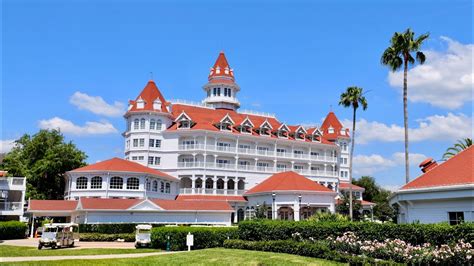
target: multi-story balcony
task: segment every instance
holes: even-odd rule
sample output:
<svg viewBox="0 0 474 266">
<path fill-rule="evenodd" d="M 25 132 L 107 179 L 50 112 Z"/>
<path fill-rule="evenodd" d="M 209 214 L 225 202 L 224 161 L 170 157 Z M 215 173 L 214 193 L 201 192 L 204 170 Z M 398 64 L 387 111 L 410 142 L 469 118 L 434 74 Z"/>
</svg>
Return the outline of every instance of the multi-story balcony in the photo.
<svg viewBox="0 0 474 266">
<path fill-rule="evenodd" d="M 203 162 L 198 161 L 196 162 L 178 162 L 178 169 L 209 169 L 220 170 L 220 169 L 252 172 L 275 173 L 282 172 L 291 170 L 292 169 L 281 168 L 277 168 L 270 166 L 246 165 L 225 163 L 221 163 Z M 336 171 L 322 170 L 298 169 L 294 169 L 292 170 L 303 175 L 312 176 L 334 177 L 338 177 L 338 173 Z"/>
<path fill-rule="evenodd" d="M 276 153 L 272 150 L 251 148 L 238 148 L 231 146 L 206 145 L 202 144 L 190 144 L 188 145 L 180 145 L 179 148 L 180 151 L 211 151 L 221 153 L 228 153 L 246 155 L 255 155 L 260 156 L 281 158 L 288 159 L 297 159 L 315 161 L 322 162 L 337 163 L 337 157 L 331 156 L 317 155 L 313 155 L 306 153 L 277 152 Z"/>
<path fill-rule="evenodd" d="M 26 186 L 25 181 L 26 181 L 25 177 L 6 177 L 4 178 L 0 178 L 0 189 L 11 190 L 25 190 Z"/>
<path fill-rule="evenodd" d="M 202 188 L 180 188 L 180 194 L 194 194 L 215 195 L 243 195 L 246 191 L 247 190 L 227 189 L 222 189 Z"/>
<path fill-rule="evenodd" d="M 0 215 L 22 215 L 23 213 L 23 209 L 22 202 L 13 202 L 3 201 L 5 202 L 0 202 Z"/>
</svg>

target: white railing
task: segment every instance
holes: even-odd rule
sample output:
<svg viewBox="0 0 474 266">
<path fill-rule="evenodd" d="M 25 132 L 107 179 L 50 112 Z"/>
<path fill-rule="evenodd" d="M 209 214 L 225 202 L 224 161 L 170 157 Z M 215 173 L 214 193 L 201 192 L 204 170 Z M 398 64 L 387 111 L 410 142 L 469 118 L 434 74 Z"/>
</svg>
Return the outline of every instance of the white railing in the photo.
<svg viewBox="0 0 474 266">
<path fill-rule="evenodd" d="M 0 186 L 4 187 L 19 186 L 25 186 L 25 181 L 26 181 L 25 177 L 7 177 L 5 178 L 0 178 Z"/>
<path fill-rule="evenodd" d="M 0 211 L 14 211 L 21 210 L 22 208 L 22 203 L 20 202 L 0 202 Z"/>
<path fill-rule="evenodd" d="M 180 194 L 195 195 L 243 195 L 246 191 L 247 190 L 229 189 L 222 189 L 202 188 L 180 188 Z"/>
<path fill-rule="evenodd" d="M 243 114 L 247 114 L 260 116 L 272 118 L 276 118 L 276 115 L 273 113 L 262 112 L 250 110 L 240 110 L 239 113 Z"/>
<path fill-rule="evenodd" d="M 179 104 L 191 106 L 202 107 L 211 109 L 215 109 L 210 105 L 200 102 L 195 102 L 186 100 L 178 99 L 174 99 L 169 101 L 173 104 Z"/>
</svg>

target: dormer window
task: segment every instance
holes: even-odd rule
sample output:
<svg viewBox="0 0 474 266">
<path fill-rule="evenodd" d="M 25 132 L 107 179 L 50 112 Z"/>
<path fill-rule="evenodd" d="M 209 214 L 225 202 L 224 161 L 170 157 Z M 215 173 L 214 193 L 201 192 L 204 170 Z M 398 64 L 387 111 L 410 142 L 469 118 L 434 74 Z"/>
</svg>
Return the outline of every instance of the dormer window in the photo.
<svg viewBox="0 0 474 266">
<path fill-rule="evenodd" d="M 136 101 L 137 107 L 137 109 L 143 109 L 144 107 L 145 102 L 141 97 Z"/>
<path fill-rule="evenodd" d="M 289 129 L 284 123 L 277 131 L 277 136 L 280 138 L 288 138 L 289 134 Z"/>
<path fill-rule="evenodd" d="M 341 136 L 342 135 L 346 135 L 346 131 L 343 127 L 340 131 Z"/>
<path fill-rule="evenodd" d="M 157 98 L 153 103 L 153 109 L 156 110 L 160 110 L 161 112 L 162 105 L 161 101 Z"/>
<path fill-rule="evenodd" d="M 232 130 L 232 126 L 235 124 L 231 117 L 227 114 L 224 118 L 222 118 L 220 122 L 215 125 L 222 131 L 230 131 Z"/>
<path fill-rule="evenodd" d="M 295 132 L 295 139 L 300 140 L 305 140 L 305 137 L 307 133 L 305 129 L 301 126 L 297 128 Z"/>
<path fill-rule="evenodd" d="M 239 129 L 241 133 L 247 134 L 251 134 L 252 133 L 252 129 L 254 126 L 253 124 L 248 117 L 240 124 L 241 125 L 237 128 Z"/>
<path fill-rule="evenodd" d="M 269 121 L 265 120 L 260 127 L 259 130 L 260 135 L 265 136 L 269 136 L 271 135 L 271 131 L 272 127 L 271 126 L 268 122 Z"/>
<path fill-rule="evenodd" d="M 328 133 L 331 134 L 335 133 L 334 132 L 334 128 L 333 127 L 329 127 L 328 129 Z"/>
<path fill-rule="evenodd" d="M 175 120 L 175 121 L 177 124 L 177 128 L 180 129 L 190 129 L 194 124 L 194 123 L 188 115 L 183 111 Z"/>
<path fill-rule="evenodd" d="M 183 121 L 178 122 L 178 128 L 181 129 L 188 129 L 192 126 L 191 125 L 190 121 L 186 120 L 181 120 Z"/>
<path fill-rule="evenodd" d="M 220 67 L 217 67 L 216 70 L 216 74 L 220 74 L 221 70 L 220 72 Z"/>
</svg>

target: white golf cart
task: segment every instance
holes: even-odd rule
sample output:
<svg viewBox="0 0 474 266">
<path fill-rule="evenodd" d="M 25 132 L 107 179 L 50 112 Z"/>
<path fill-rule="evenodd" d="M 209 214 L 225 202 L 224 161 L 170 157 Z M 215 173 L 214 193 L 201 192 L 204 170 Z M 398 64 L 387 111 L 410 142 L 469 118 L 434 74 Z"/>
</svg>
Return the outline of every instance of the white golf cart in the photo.
<svg viewBox="0 0 474 266">
<path fill-rule="evenodd" d="M 38 249 L 42 249 L 42 247 L 50 247 L 53 249 L 61 247 L 74 247 L 74 238 L 78 239 L 79 238 L 76 232 L 78 231 L 78 225 L 73 223 L 51 223 L 44 226 L 42 234 L 38 244 Z"/>
<path fill-rule="evenodd" d="M 136 248 L 151 246 L 151 231 L 152 227 L 151 225 L 141 224 L 136 226 L 135 245 Z"/>
</svg>

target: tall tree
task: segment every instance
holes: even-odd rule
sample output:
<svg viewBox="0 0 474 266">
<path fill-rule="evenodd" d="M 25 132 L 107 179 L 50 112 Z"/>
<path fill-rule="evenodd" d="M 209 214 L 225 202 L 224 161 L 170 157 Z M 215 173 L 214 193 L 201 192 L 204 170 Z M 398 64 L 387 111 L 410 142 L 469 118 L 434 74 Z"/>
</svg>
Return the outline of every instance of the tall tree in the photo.
<svg viewBox="0 0 474 266">
<path fill-rule="evenodd" d="M 429 34 L 423 34 L 416 38 L 414 37 L 415 33 L 409 27 L 406 31 L 401 33 L 395 32 L 391 40 L 390 45 L 384 52 L 381 58 L 381 63 L 389 67 L 392 71 L 396 71 L 403 66 L 404 71 L 403 88 L 403 101 L 404 123 L 405 151 L 405 175 L 407 184 L 409 181 L 409 172 L 408 129 L 408 109 L 407 105 L 408 91 L 407 79 L 408 65 L 414 65 L 416 61 L 423 65 L 426 59 L 425 55 L 420 50 L 423 43 L 429 36 Z M 417 53 L 414 59 L 412 53 Z"/>
<path fill-rule="evenodd" d="M 465 138 L 457 141 L 459 142 L 453 145 L 455 146 L 453 146 L 447 149 L 445 153 L 443 155 L 443 160 L 446 160 L 454 156 L 463 150 L 467 149 L 468 147 L 472 146 L 472 139 L 470 138 Z"/>
<path fill-rule="evenodd" d="M 378 220 L 383 221 L 387 221 L 395 219 L 395 212 L 393 208 L 389 204 L 388 198 L 391 194 L 391 192 L 382 188 L 376 183 L 374 178 L 369 176 L 363 176 L 358 179 L 354 179 L 353 183 L 364 188 L 365 190 L 363 194 L 364 199 L 371 202 L 376 203 L 373 209 L 374 215 Z"/>
<path fill-rule="evenodd" d="M 352 178 L 353 158 L 354 148 L 355 144 L 356 122 L 356 112 L 360 105 L 365 111 L 367 109 L 368 105 L 366 98 L 363 95 L 363 89 L 358 87 L 348 87 L 346 91 L 341 94 L 340 98 L 339 105 L 346 107 L 352 108 L 353 112 L 352 127 L 352 131 L 351 150 L 349 164 L 349 183 L 352 184 Z M 349 188 L 349 211 L 350 219 L 353 220 L 353 204 L 352 185 Z"/>
<path fill-rule="evenodd" d="M 26 134 L 16 141 L 15 146 L 5 157 L 2 163 L 1 168 L 8 171 L 9 175 L 20 176 L 25 176 L 27 181 L 27 197 L 34 199 L 62 199 L 64 195 L 65 182 L 64 175 L 65 172 L 85 165 L 85 160 L 87 156 L 72 143 L 66 143 L 62 134 L 57 130 L 42 130 L 32 136 Z"/>
</svg>

